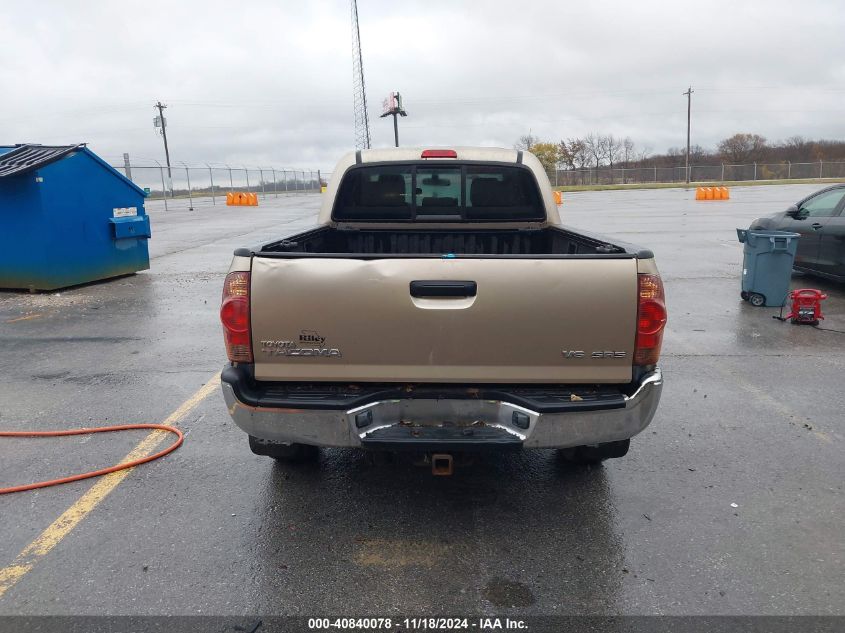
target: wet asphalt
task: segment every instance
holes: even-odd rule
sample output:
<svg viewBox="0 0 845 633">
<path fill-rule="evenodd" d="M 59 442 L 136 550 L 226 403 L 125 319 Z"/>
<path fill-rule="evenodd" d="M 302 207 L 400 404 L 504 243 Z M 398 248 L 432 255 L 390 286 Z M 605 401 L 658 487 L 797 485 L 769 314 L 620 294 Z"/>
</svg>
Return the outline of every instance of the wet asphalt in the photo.
<svg viewBox="0 0 845 633">
<path fill-rule="evenodd" d="M 785 324 L 770 318 L 778 310 L 752 307 L 738 298 L 742 251 L 734 232 L 753 218 L 781 210 L 817 186 L 735 187 L 730 201 L 694 202 L 694 192 L 681 189 L 564 194 L 565 223 L 653 248 L 665 282 L 670 316 L 661 364 L 667 381 L 653 425 L 633 441 L 629 456 L 587 469 L 566 467 L 549 451 L 490 455 L 444 479 L 402 459 L 375 464 L 354 450 L 325 450 L 314 466 L 285 466 L 249 453 L 245 435 L 229 420 L 219 392 L 205 399 L 181 422 L 187 441 L 175 454 L 135 470 L 0 599 L 0 614 L 413 615 L 434 614 L 845 614 L 843 458 L 845 335 Z M 22 430 L 162 421 L 222 367 L 225 357 L 216 314 L 222 283 L 233 250 L 313 225 L 318 195 L 265 198 L 259 208 L 229 208 L 198 200 L 194 212 L 176 203 L 166 212 L 152 201 L 151 270 L 129 277 L 46 294 L 0 292 L 0 429 Z M 80 438 L 0 440 L 0 483 L 8 485 L 104 466 L 122 458 L 146 433 L 133 432 Z M 80 482 L 46 490 L 0 497 L 1 569 L 93 485 Z M 845 286 L 795 274 L 793 287 L 819 287 L 828 292 L 824 327 L 845 330 Z"/>
</svg>

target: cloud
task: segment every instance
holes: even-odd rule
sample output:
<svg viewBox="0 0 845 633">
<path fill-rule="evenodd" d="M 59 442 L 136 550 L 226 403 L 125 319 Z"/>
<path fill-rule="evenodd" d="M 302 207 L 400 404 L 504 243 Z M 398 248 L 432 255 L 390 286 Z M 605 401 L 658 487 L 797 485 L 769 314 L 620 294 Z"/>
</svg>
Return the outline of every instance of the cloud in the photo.
<svg viewBox="0 0 845 633">
<path fill-rule="evenodd" d="M 358 0 L 372 139 L 379 147 L 392 144 L 392 121 L 379 118 L 382 98 L 392 90 L 401 90 L 410 116 L 400 121 L 400 142 L 417 145 L 509 145 L 527 131 L 550 141 L 597 131 L 628 137 L 657 151 L 685 143 L 686 86 L 693 85 L 693 142 L 707 147 L 737 131 L 755 132 L 774 140 L 790 136 L 841 138 L 845 135 L 841 98 L 845 95 L 842 35 L 845 18 L 837 2 L 707 2 L 666 4 L 658 1 L 566 3 L 545 0 L 464 2 L 440 0 Z M 352 74 L 349 2 L 344 0 L 306 3 L 255 1 L 236 4 L 204 1 L 54 2 L 6 5 L 0 29 L 0 81 L 7 91 L 0 117 L 0 143 L 88 141 L 94 150 L 115 161 L 126 151 L 135 159 L 162 158 L 161 141 L 152 128 L 153 103 L 159 99 L 168 104 L 169 139 L 174 160 L 330 169 L 336 159 L 353 145 Z"/>
</svg>

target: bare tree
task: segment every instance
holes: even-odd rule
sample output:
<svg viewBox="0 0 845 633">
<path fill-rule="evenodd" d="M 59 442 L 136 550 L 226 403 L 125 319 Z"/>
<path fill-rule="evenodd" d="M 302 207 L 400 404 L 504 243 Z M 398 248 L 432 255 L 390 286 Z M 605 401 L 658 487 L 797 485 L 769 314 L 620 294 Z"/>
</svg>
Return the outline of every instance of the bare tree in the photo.
<svg viewBox="0 0 845 633">
<path fill-rule="evenodd" d="M 516 143 L 514 145 L 514 149 L 528 151 L 530 151 L 533 146 L 540 142 L 539 138 L 530 134 L 520 136 Z"/>
<path fill-rule="evenodd" d="M 629 166 L 630 162 L 634 160 L 636 155 L 635 147 L 634 143 L 630 137 L 626 137 L 622 142 L 622 156 L 626 167 Z"/>
<path fill-rule="evenodd" d="M 690 164 L 702 164 L 711 154 L 700 145 L 696 144 L 697 145 L 691 145 L 690 150 Z"/>
<path fill-rule="evenodd" d="M 665 154 L 664 162 L 667 166 L 676 167 L 683 164 L 686 153 L 686 148 L 670 147 Z"/>
<path fill-rule="evenodd" d="M 575 162 L 573 154 L 567 141 L 561 139 L 558 143 L 558 152 L 560 164 L 569 169 L 575 169 Z"/>
<path fill-rule="evenodd" d="M 726 162 L 738 164 L 761 160 L 767 148 L 766 139 L 760 135 L 744 133 L 739 133 L 721 141 L 718 145 L 718 150 L 722 157 Z"/>
<path fill-rule="evenodd" d="M 601 137 L 605 155 L 609 163 L 610 168 L 612 169 L 615 163 L 619 160 L 623 145 L 621 140 L 609 133 L 608 135 Z"/>
<path fill-rule="evenodd" d="M 813 151 L 816 144 L 799 135 L 795 135 L 788 138 L 778 146 L 781 151 L 781 156 L 790 161 L 804 161 L 813 160 L 818 152 Z"/>
<path fill-rule="evenodd" d="M 590 133 L 582 141 L 585 147 L 587 154 L 592 160 L 594 164 L 594 167 L 598 168 L 606 158 L 606 147 L 603 137 L 594 133 Z"/>
<path fill-rule="evenodd" d="M 570 169 L 584 169 L 589 162 L 590 156 L 584 142 L 580 139 L 571 138 L 559 141 L 559 152 L 561 163 Z"/>
</svg>

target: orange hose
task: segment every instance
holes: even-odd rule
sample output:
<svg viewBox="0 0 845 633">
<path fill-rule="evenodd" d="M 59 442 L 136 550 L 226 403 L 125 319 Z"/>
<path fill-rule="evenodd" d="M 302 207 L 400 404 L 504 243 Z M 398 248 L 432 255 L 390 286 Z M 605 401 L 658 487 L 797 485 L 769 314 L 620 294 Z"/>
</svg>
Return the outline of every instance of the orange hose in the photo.
<svg viewBox="0 0 845 633">
<path fill-rule="evenodd" d="M 157 424 L 128 424 L 102 427 L 52 431 L 0 431 L 0 437 L 55 437 L 141 429 L 153 429 L 165 431 L 176 434 L 178 438 L 173 444 L 158 452 L 148 456 L 94 471 L 73 475 L 67 477 L 11 487 L 0 488 L 0 495 L 42 488 L 100 476 L 129 468 L 161 458 L 180 447 L 184 440 L 184 435 L 179 429 L 172 426 Z"/>
</svg>

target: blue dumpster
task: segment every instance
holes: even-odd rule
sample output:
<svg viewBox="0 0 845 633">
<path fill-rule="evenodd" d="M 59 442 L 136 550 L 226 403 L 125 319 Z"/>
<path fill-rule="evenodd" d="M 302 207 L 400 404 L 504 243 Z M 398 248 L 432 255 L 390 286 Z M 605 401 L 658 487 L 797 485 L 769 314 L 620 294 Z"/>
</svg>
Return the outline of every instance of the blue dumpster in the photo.
<svg viewBox="0 0 845 633">
<path fill-rule="evenodd" d="M 106 163 L 83 144 L 67 146 L 28 145 L 0 146 L 0 288 L 50 290 L 132 273 L 150 268 L 147 241 L 150 236 L 150 223 L 144 209 L 145 192 Z"/>
<path fill-rule="evenodd" d="M 737 229 L 738 240 L 744 244 L 744 253 L 741 297 L 755 306 L 781 307 L 786 301 L 789 290 L 793 264 L 800 234 L 791 232 L 767 230 L 751 230 Z"/>
</svg>

